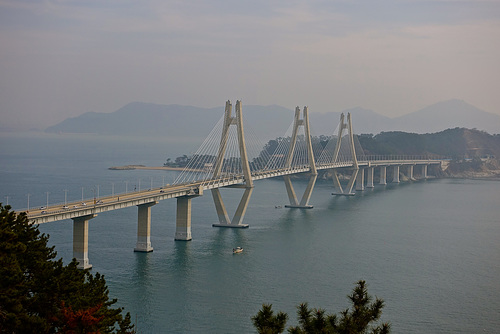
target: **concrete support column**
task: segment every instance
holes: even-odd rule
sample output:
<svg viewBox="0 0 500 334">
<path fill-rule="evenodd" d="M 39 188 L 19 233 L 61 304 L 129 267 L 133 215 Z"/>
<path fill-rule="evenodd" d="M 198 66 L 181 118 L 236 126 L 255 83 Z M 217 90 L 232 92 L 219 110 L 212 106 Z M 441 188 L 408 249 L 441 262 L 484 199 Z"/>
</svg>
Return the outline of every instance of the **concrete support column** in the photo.
<svg viewBox="0 0 500 334">
<path fill-rule="evenodd" d="M 285 184 L 288 197 L 289 198 L 290 206 L 295 207 L 299 205 L 298 200 L 289 175 L 284 175 L 283 178 Z"/>
<path fill-rule="evenodd" d="M 247 209 L 251 195 L 253 191 L 253 187 L 248 187 L 240 186 L 245 189 L 243 195 L 231 221 L 230 219 L 225 206 L 222 197 L 218 188 L 211 190 L 219 221 L 220 222 L 212 225 L 214 227 L 242 228 L 246 228 L 250 225 L 246 224 L 242 224 L 243 219 Z M 235 188 L 240 188 L 239 186 L 235 186 Z"/>
<path fill-rule="evenodd" d="M 422 165 L 422 176 L 425 180 L 427 177 L 427 173 L 428 165 Z"/>
<path fill-rule="evenodd" d="M 176 227 L 175 240 L 180 240 L 187 241 L 192 240 L 191 231 L 191 203 L 192 197 L 190 196 L 177 197 L 176 223 Z"/>
<path fill-rule="evenodd" d="M 338 178 L 338 175 L 335 168 L 332 171 L 332 177 L 334 188 L 336 192 L 331 194 L 334 195 L 342 195 L 343 193 L 344 192 L 342 187 Z"/>
<path fill-rule="evenodd" d="M 287 175 L 283 177 L 284 179 L 290 203 L 289 205 L 285 205 L 285 208 L 289 208 L 310 209 L 314 207 L 308 204 L 317 178 L 317 174 L 311 174 L 309 180 L 308 185 L 305 190 L 301 199 L 300 204 L 298 201 L 290 177 Z"/>
<path fill-rule="evenodd" d="M 212 195 L 214 202 L 218 218 L 219 223 L 222 224 L 227 225 L 231 223 L 231 221 L 228 214 L 223 201 L 219 188 L 216 188 L 211 190 Z"/>
<path fill-rule="evenodd" d="M 387 184 L 386 177 L 386 166 L 380 166 L 380 182 L 378 182 L 382 185 L 386 185 Z"/>
<path fill-rule="evenodd" d="M 394 167 L 393 165 L 393 181 L 394 183 L 398 183 L 400 182 L 399 175 L 399 171 L 400 167 L 399 165 L 395 165 Z"/>
<path fill-rule="evenodd" d="M 367 168 L 367 183 L 366 187 L 369 188 L 374 188 L 374 182 L 373 184 L 374 176 L 374 167 L 371 167 Z"/>
<path fill-rule="evenodd" d="M 138 219 L 137 242 L 134 251 L 139 252 L 152 252 L 153 248 L 151 245 L 150 237 L 151 231 L 151 207 L 158 202 L 152 202 L 138 205 Z"/>
<path fill-rule="evenodd" d="M 311 205 L 309 205 L 309 201 L 312 194 L 317 177 L 317 173 L 315 173 L 310 175 L 310 179 L 309 180 L 308 185 L 305 190 L 300 203 L 301 208 L 306 208 L 308 209 L 314 207 Z"/>
<path fill-rule="evenodd" d="M 356 177 L 356 183 L 355 190 L 358 191 L 363 191 L 364 189 L 364 168 L 360 168 Z"/>
<path fill-rule="evenodd" d="M 413 172 L 414 168 L 414 165 L 409 165 L 408 168 L 408 177 L 410 180 L 414 180 Z"/>
<path fill-rule="evenodd" d="M 354 188 L 355 182 L 357 178 L 357 174 L 359 173 L 359 168 L 355 168 L 352 173 L 348 183 L 345 190 L 344 189 L 344 194 L 347 195 L 351 196 L 354 195 L 354 192 L 352 192 L 353 188 Z"/>
<path fill-rule="evenodd" d="M 96 217 L 98 215 L 93 214 L 84 216 L 73 218 L 73 257 L 77 260 L 78 264 L 77 269 L 89 269 L 93 266 L 89 263 L 88 252 L 88 226 L 89 220 Z"/>
</svg>

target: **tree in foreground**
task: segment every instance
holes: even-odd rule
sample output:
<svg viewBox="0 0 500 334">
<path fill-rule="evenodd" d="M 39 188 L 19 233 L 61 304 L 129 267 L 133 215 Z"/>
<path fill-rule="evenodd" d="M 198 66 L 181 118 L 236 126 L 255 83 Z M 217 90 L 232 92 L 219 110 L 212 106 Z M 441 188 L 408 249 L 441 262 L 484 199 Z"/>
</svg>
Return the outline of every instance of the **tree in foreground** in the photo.
<svg viewBox="0 0 500 334">
<path fill-rule="evenodd" d="M 109 292 L 104 277 L 97 272 L 94 276 L 87 270 L 79 270 L 75 259 L 67 265 L 63 265 L 62 259 L 55 260 L 57 254 L 53 247 L 47 247 L 48 236 L 40 233 L 37 226 L 30 224 L 25 213 L 17 214 L 8 206 L 3 206 L 0 202 L 0 333 L 135 333 L 128 313 L 122 317 L 122 308 L 111 308 L 118 300 L 109 298 Z"/>
<path fill-rule="evenodd" d="M 390 323 L 384 323 L 377 326 L 373 324 L 379 320 L 381 316 L 384 303 L 382 299 L 377 298 L 372 303 L 372 297 L 368 294 L 365 281 L 361 280 L 357 284 L 348 298 L 352 302 L 352 307 L 341 312 L 339 317 L 335 314 L 326 314 L 326 311 L 322 309 L 309 308 L 307 303 L 300 304 L 297 308 L 297 317 L 299 325 L 288 328 L 288 332 L 292 334 L 365 334 L 369 333 L 376 334 L 385 334 L 390 333 Z M 282 333 L 285 327 L 287 318 L 287 314 L 280 312 L 278 314 L 283 322 L 278 326 L 270 326 L 276 323 L 277 316 L 273 316 L 271 305 L 265 304 L 256 316 L 252 317 L 253 324 L 258 333 Z"/>
<path fill-rule="evenodd" d="M 285 328 L 288 317 L 287 313 L 280 312 L 275 316 L 271 304 L 263 304 L 262 308 L 252 319 L 254 325 L 257 329 L 259 334 L 266 334 L 281 333 Z"/>
</svg>

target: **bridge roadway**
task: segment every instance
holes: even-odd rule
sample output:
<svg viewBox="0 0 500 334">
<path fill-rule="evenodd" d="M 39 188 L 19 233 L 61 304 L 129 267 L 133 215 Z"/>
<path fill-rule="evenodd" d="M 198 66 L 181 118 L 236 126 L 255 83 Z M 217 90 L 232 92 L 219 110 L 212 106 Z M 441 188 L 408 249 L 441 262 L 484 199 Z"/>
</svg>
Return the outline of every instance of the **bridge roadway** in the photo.
<svg viewBox="0 0 500 334">
<path fill-rule="evenodd" d="M 234 186 L 244 183 L 244 179 L 243 175 L 239 174 L 231 177 L 227 177 L 191 182 L 193 183 L 174 185 L 167 185 L 162 187 L 107 196 L 94 199 L 89 202 L 83 202 L 79 201 L 45 207 L 31 208 L 25 211 L 30 221 L 34 224 L 38 224 L 70 219 L 97 214 L 133 206 L 138 206 L 150 203 L 156 203 L 162 200 L 187 196 L 198 196 L 202 195 L 204 190 Z M 441 164 L 442 160 L 419 159 L 405 160 L 404 159 L 392 160 L 379 160 L 361 161 L 357 163 L 361 169 L 369 167 L 413 165 L 422 165 Z M 252 180 L 259 180 L 287 175 L 311 172 L 309 165 L 301 167 L 295 167 L 291 169 L 281 169 L 261 171 L 252 173 Z M 316 165 L 317 170 L 347 168 L 353 166 L 352 161 L 348 162 L 338 162 L 331 164 L 324 164 Z"/>
</svg>

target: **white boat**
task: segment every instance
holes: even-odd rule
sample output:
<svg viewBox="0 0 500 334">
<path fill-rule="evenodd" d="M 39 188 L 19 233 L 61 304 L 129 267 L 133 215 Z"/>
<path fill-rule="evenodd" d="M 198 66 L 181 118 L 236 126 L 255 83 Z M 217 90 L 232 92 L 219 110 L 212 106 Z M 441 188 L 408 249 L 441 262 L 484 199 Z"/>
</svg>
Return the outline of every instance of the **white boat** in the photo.
<svg viewBox="0 0 500 334">
<path fill-rule="evenodd" d="M 242 248 L 238 246 L 239 247 L 233 248 L 233 253 L 239 253 L 243 252 L 243 248 Z"/>
</svg>

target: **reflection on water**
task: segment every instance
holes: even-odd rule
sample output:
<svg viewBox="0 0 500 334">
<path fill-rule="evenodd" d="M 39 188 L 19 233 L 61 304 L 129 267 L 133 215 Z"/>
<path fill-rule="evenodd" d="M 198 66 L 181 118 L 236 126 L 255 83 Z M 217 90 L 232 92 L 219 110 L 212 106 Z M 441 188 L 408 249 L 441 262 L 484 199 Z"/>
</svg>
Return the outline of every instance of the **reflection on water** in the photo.
<svg viewBox="0 0 500 334">
<path fill-rule="evenodd" d="M 192 264 L 190 260 L 191 256 L 190 247 L 191 249 L 191 243 L 187 241 L 174 241 L 174 247 L 173 260 L 170 264 L 170 269 L 174 271 L 182 273 L 188 275 Z"/>
</svg>

